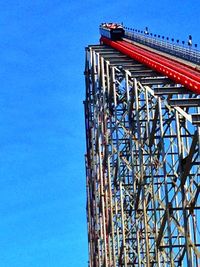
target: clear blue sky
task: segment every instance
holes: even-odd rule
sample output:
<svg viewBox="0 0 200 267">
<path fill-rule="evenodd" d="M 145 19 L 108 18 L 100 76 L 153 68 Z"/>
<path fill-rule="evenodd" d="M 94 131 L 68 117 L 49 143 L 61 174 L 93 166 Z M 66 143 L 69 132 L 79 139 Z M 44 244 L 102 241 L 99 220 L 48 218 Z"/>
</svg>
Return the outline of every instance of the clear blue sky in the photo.
<svg viewBox="0 0 200 267">
<path fill-rule="evenodd" d="M 99 38 L 98 27 L 99 23 L 109 21 L 121 22 L 130 27 L 142 29 L 147 25 L 153 33 L 184 39 L 192 33 L 194 41 L 200 43 L 199 31 L 200 19 L 199 14 L 200 2 L 192 0 L 144 1 L 140 0 L 122 1 L 112 0 L 108 1 L 36 0 L 0 0 L 0 7 L 0 267 L 76 267 L 87 266 L 87 234 L 85 208 L 86 204 L 85 195 L 85 174 L 84 163 L 85 141 L 83 105 L 85 87 L 83 74 L 84 68 L 84 47 L 90 44 L 97 44 Z"/>
</svg>

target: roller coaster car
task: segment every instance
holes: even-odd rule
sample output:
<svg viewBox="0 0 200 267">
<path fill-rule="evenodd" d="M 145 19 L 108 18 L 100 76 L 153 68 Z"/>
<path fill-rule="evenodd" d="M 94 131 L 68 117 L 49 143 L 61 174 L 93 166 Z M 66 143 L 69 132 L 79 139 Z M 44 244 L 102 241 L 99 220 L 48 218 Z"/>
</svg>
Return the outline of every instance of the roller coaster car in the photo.
<svg viewBox="0 0 200 267">
<path fill-rule="evenodd" d="M 122 25 L 115 23 L 102 23 L 100 26 L 100 33 L 102 37 L 104 37 L 108 38 L 112 40 L 119 40 L 123 38 L 124 36 L 125 31 L 124 30 Z"/>
</svg>

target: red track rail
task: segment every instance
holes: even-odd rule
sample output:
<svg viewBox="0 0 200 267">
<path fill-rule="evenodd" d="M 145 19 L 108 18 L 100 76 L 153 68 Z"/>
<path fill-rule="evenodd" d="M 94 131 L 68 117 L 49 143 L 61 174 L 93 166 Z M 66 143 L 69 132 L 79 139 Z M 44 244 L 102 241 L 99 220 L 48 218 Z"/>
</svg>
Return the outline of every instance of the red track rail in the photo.
<svg viewBox="0 0 200 267">
<path fill-rule="evenodd" d="M 101 42 L 112 47 L 117 50 L 140 62 L 161 73 L 165 75 L 175 82 L 183 85 L 190 90 L 196 94 L 200 94 L 200 72 L 191 68 L 191 67 L 176 61 L 172 59 L 168 59 L 157 54 L 158 53 L 151 52 L 133 45 L 124 41 L 113 41 L 107 38 L 101 37 Z"/>
</svg>

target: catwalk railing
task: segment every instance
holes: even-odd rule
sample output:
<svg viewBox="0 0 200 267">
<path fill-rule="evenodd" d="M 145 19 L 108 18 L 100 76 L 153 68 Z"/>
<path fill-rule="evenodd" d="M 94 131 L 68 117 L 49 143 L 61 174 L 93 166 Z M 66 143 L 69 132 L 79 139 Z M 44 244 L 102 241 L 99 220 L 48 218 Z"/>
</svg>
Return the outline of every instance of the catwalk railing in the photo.
<svg viewBox="0 0 200 267">
<path fill-rule="evenodd" d="M 85 117 L 87 150 L 86 157 L 87 199 L 87 210 L 89 253 L 89 267 L 112 266 L 193 266 L 198 267 L 200 263 L 200 223 L 199 219 L 200 163 L 199 154 L 200 132 L 200 101 L 199 96 L 189 91 L 182 86 L 174 82 L 167 77 L 133 60 L 113 49 L 103 45 L 86 47 L 86 56 L 85 78 L 86 84 Z"/>
</svg>

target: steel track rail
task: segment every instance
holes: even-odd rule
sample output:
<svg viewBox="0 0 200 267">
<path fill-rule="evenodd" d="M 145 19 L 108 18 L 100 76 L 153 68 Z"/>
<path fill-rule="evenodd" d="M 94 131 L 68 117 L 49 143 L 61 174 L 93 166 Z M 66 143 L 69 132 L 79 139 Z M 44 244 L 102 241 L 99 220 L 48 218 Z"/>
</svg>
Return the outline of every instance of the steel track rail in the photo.
<svg viewBox="0 0 200 267">
<path fill-rule="evenodd" d="M 196 94 L 200 94 L 200 72 L 191 68 L 191 67 L 171 59 L 168 59 L 153 52 L 148 51 L 144 49 L 137 47 L 132 44 L 128 43 L 124 41 L 113 41 L 107 38 L 101 37 L 101 43 L 108 45 L 128 56 L 146 65 L 160 73 L 165 75 L 177 83 L 184 85 L 188 89 Z"/>
</svg>

